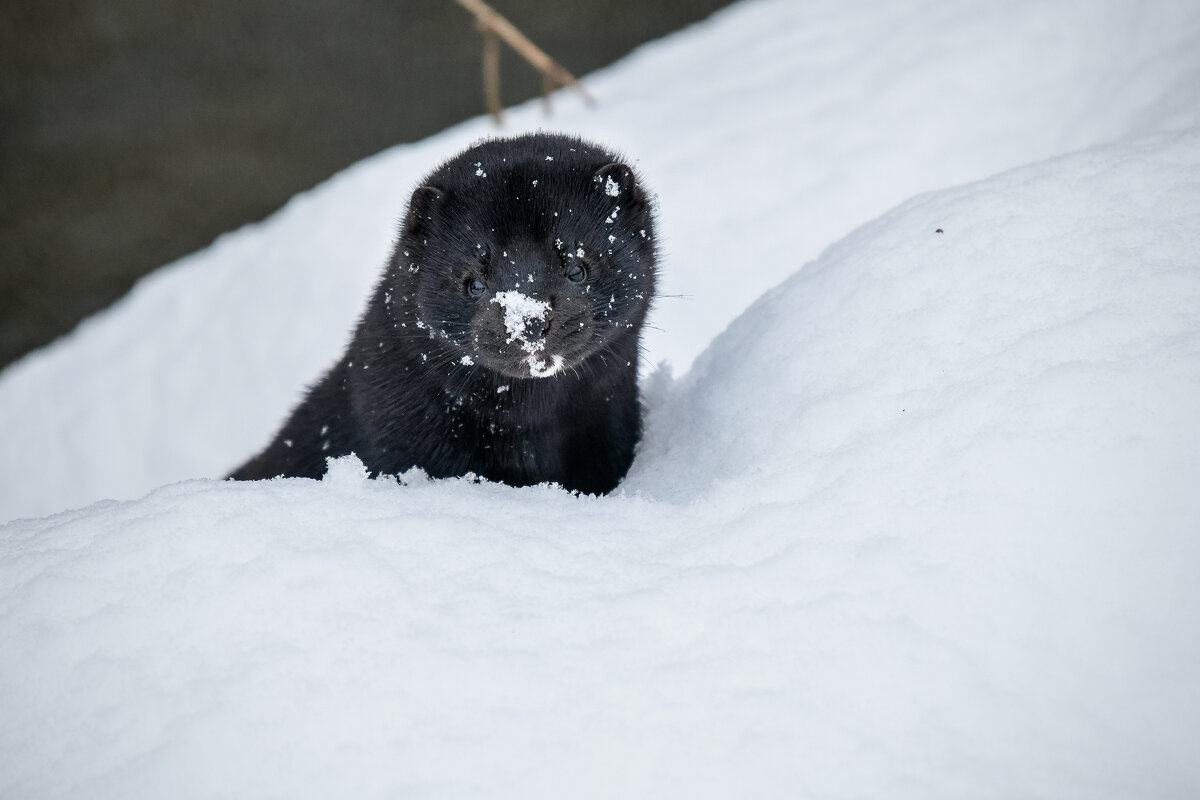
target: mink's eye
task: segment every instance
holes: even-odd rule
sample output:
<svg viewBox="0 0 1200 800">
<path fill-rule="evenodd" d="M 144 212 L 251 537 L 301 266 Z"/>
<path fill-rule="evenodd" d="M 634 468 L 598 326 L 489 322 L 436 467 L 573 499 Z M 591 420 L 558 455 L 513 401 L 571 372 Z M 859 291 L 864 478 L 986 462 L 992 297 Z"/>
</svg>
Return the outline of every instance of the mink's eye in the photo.
<svg viewBox="0 0 1200 800">
<path fill-rule="evenodd" d="M 585 280 L 587 276 L 587 271 L 580 263 L 575 262 L 568 271 L 566 276 L 568 280 L 574 283 L 579 283 Z"/>
<path fill-rule="evenodd" d="M 486 287 L 483 282 L 476 278 L 467 282 L 466 287 L 467 293 L 473 297 L 478 297 L 484 294 Z"/>
</svg>

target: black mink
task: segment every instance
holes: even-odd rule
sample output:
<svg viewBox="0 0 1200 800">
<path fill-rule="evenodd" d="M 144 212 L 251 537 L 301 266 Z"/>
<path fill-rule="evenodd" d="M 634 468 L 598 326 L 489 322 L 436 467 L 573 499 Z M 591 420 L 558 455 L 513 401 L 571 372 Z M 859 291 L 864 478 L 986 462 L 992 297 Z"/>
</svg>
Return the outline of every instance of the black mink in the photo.
<svg viewBox="0 0 1200 800">
<path fill-rule="evenodd" d="M 587 493 L 609 493 L 627 472 L 642 430 L 637 378 L 640 332 L 654 293 L 656 256 L 652 202 L 634 173 L 617 155 L 593 143 L 564 135 L 533 134 L 479 143 L 433 170 L 413 193 L 396 247 L 343 356 L 307 394 L 268 446 L 230 475 L 239 481 L 284 476 L 321 477 L 328 458 L 355 452 L 372 474 L 397 474 L 417 465 L 435 478 L 472 474 L 518 486 L 550 482 Z"/>
</svg>

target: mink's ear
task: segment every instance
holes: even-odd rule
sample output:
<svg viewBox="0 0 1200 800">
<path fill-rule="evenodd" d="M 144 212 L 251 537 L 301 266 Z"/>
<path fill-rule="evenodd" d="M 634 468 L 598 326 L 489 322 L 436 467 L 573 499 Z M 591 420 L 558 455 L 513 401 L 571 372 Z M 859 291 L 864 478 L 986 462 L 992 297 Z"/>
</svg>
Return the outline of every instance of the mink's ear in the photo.
<svg viewBox="0 0 1200 800">
<path fill-rule="evenodd" d="M 405 232 L 415 235 L 419 235 L 426 231 L 438 214 L 445 195 L 443 191 L 431 186 L 421 186 L 414 191 L 410 201 L 404 228 Z"/>
<path fill-rule="evenodd" d="M 612 198 L 614 202 L 632 211 L 641 212 L 645 210 L 647 204 L 645 195 L 638 183 L 631 169 L 627 166 L 618 162 L 613 162 L 602 167 L 593 175 L 593 182 L 598 186 L 598 190 Z"/>
</svg>

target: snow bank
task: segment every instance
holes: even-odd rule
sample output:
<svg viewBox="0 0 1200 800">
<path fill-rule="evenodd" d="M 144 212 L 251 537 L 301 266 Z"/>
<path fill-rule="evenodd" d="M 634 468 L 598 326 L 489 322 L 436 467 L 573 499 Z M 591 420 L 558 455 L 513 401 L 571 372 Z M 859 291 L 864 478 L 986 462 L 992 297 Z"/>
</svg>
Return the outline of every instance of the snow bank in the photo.
<svg viewBox="0 0 1200 800">
<path fill-rule="evenodd" d="M 914 0 L 906 2 L 777 0 L 742 4 L 680 34 L 653 44 L 587 80 L 601 102 L 591 110 L 562 95 L 550 120 L 535 101 L 510 113 L 506 133 L 550 125 L 626 149 L 660 199 L 664 260 L 660 300 L 647 341 L 649 364 L 667 358 L 681 374 L 718 333 L 755 299 L 854 228 L 914 195 L 1108 140 L 1200 125 L 1200 5 L 1169 0 L 1093 0 L 1089 2 Z M 495 131 L 479 118 L 417 144 L 399 147 L 369 159 L 294 200 L 264 223 L 242 229 L 142 281 L 128 298 L 53 345 L 0 373 L 0 420 L 6 422 L 0 456 L 0 520 L 51 513 L 104 498 L 131 499 L 172 480 L 222 475 L 264 444 L 306 386 L 334 361 L 386 257 L 403 204 L 421 174 L 471 141 Z"/>
<path fill-rule="evenodd" d="M 1200 790 L 1193 748 L 1200 716 L 1198 557 L 1200 408 L 1200 132 L 1130 140 L 917 198 L 849 236 L 755 304 L 715 341 L 682 381 L 655 376 L 649 431 L 623 495 L 599 499 L 462 481 L 369 481 L 353 458 L 341 460 L 325 481 L 279 480 L 250 485 L 195 480 L 159 489 L 137 502 L 108 503 L 0 528 L 0 795 L 17 797 L 640 796 L 707 797 L 1190 797 Z"/>
<path fill-rule="evenodd" d="M 627 148 L 661 198 L 665 288 L 649 350 L 678 368 L 649 374 L 647 434 L 621 494 L 603 499 L 464 481 L 368 481 L 353 457 L 337 462 L 328 478 L 239 484 L 189 478 L 218 475 L 266 440 L 302 387 L 333 360 L 387 254 L 395 221 L 414 182 L 432 165 L 490 129 L 480 119 L 356 165 L 278 212 L 145 279 L 125 301 L 0 374 L 0 520 L 150 494 L 0 526 L 0 797 L 889 797 L 1197 797 L 1200 787 L 1194 748 L 1200 716 L 1200 492 L 1200 5 L 1170 2 L 867 2 L 747 2 L 589 79 L 602 105 L 590 111 L 565 98 L 554 125 Z M 543 123 L 533 104 L 511 114 L 512 131 Z"/>
</svg>

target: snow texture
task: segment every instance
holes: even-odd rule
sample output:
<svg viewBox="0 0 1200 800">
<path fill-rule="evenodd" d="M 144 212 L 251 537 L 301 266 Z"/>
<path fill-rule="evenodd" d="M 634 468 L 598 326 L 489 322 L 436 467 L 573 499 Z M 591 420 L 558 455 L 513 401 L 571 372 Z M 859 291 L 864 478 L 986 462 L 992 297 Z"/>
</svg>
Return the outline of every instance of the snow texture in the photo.
<svg viewBox="0 0 1200 800">
<path fill-rule="evenodd" d="M 515 290 L 497 292 L 490 302 L 499 304 L 503 311 L 506 330 L 509 335 L 507 341 L 511 342 L 515 339 L 519 339 L 521 348 L 531 352 L 544 346 L 544 339 L 530 341 L 527 337 L 527 326 L 532 323 L 544 321 L 546 313 L 549 309 L 549 302 L 541 301 Z"/>
<path fill-rule="evenodd" d="M 758 3 L 745 4 L 642 50 L 589 81 L 602 107 L 582 110 L 565 96 L 555 124 L 625 146 L 660 197 L 667 289 L 692 299 L 661 302 L 650 352 L 679 366 L 647 375 L 647 434 L 621 491 L 604 499 L 464 480 L 370 480 L 355 457 L 335 461 L 326 479 L 232 483 L 209 480 L 266 439 L 302 386 L 332 359 L 386 255 L 391 219 L 423 170 L 486 129 L 479 121 L 366 161 L 254 225 L 146 279 L 129 299 L 0 376 L 5 437 L 0 518 L 47 513 L 104 496 L 127 498 L 0 526 L 0 797 L 978 797 L 1183 798 L 1200 796 L 1200 587 L 1200 120 L 1200 7 L 1178 3 Z M 540 122 L 532 106 L 513 113 L 522 126 Z"/>
</svg>

